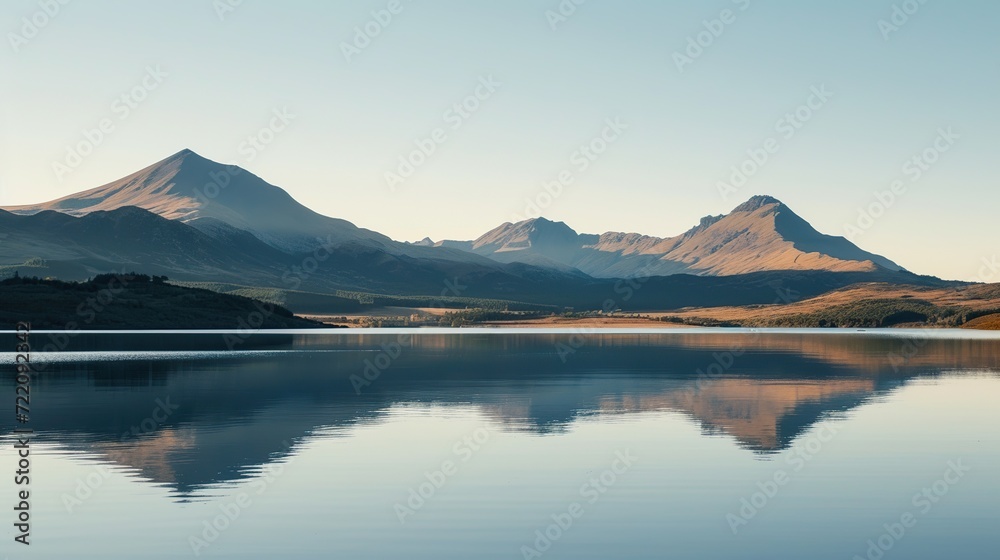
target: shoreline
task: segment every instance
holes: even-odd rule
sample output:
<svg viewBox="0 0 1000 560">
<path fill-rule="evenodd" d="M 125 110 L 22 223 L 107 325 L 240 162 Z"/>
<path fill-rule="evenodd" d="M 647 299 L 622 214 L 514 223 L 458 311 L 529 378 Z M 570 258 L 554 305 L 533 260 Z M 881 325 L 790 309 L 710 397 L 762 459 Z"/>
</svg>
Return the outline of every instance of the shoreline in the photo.
<svg viewBox="0 0 1000 560">
<path fill-rule="evenodd" d="M 391 331 L 419 331 L 433 329 L 456 331 L 476 329 L 481 330 L 536 329 L 615 331 L 625 329 L 676 331 L 698 330 L 737 331 L 751 330 L 762 331 L 820 331 L 829 332 L 860 331 L 883 331 L 887 332 L 912 330 L 943 331 L 949 330 L 962 331 L 994 332 L 1000 330 L 996 328 L 969 326 L 942 326 L 919 324 L 902 324 L 889 327 L 784 327 L 725 326 L 688 324 L 650 319 L 614 318 L 598 319 L 587 318 L 579 319 L 561 317 L 507 321 L 489 321 L 459 326 L 425 325 L 373 327 L 347 323 L 327 322 L 323 320 L 328 317 L 314 315 L 305 315 L 301 317 L 324 323 L 330 327 L 347 331 L 368 330 Z"/>
</svg>

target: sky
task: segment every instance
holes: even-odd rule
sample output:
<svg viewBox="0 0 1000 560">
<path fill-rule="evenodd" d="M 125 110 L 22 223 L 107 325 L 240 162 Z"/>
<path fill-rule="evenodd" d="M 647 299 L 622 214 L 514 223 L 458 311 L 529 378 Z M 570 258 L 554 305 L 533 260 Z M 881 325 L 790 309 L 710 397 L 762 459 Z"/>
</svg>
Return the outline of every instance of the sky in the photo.
<svg viewBox="0 0 1000 560">
<path fill-rule="evenodd" d="M 914 272 L 952 279 L 998 281 L 1000 186 L 993 164 L 1000 139 L 998 3 L 981 0 L 848 0 L 821 2 L 742 0 L 680 1 L 541 0 L 467 1 L 360 0 L 349 2 L 234 0 L 119 1 L 9 0 L 0 9 L 2 85 L 0 89 L 0 205 L 44 202 L 113 181 L 187 147 L 212 160 L 243 166 L 320 213 L 345 219 L 400 240 L 472 239 L 502 223 L 539 215 L 566 223 L 580 232 L 631 231 L 663 237 L 681 234 L 704 216 L 726 213 L 754 194 L 774 195 L 825 234 L 842 235 Z"/>
</svg>

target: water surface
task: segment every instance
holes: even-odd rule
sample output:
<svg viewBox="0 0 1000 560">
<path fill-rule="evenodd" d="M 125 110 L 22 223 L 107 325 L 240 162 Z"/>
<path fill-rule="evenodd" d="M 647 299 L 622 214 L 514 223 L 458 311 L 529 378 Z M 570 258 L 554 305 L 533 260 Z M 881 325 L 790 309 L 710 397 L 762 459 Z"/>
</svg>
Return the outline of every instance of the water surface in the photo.
<svg viewBox="0 0 1000 560">
<path fill-rule="evenodd" d="M 232 333 L 89 333 L 70 336 L 62 353 L 35 353 L 41 371 L 32 380 L 32 545 L 27 553 L 13 543 L 12 515 L 6 520 L 3 553 L 13 558 L 447 558 L 693 558 L 850 559 L 882 544 L 885 559 L 979 558 L 996 552 L 999 495 L 1000 339 L 982 333 L 741 331 L 683 330 L 633 333 L 517 332 L 271 332 L 233 338 Z M 0 469 L 13 472 L 16 462 L 12 438 L 0 441 Z M 13 400 L 13 376 L 4 376 L 0 391 Z M 16 488 L 6 475 L 3 494 L 12 506 Z M 41 350 L 50 335 L 33 332 L 32 343 Z M 0 358 L 11 372 L 13 353 Z"/>
</svg>

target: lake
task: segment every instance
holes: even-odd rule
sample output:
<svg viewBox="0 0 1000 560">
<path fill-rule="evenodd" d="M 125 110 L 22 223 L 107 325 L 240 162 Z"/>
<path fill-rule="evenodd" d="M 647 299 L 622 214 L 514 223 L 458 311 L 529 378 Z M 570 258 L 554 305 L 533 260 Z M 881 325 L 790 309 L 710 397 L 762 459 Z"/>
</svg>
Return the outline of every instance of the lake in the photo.
<svg viewBox="0 0 1000 560">
<path fill-rule="evenodd" d="M 1000 336 L 962 331 L 810 331 L 690 329 L 593 333 L 526 330 L 319 331 L 239 333 L 93 333 L 54 335 L 62 352 L 42 352 L 51 335 L 31 333 L 36 371 L 31 380 L 30 548 L 15 543 L 17 439 L 6 435 L 0 443 L 4 540 L 0 554 L 12 558 L 222 558 L 605 559 L 614 558 L 921 559 L 993 557 L 1000 543 L 1000 406 Z M 7 335 L 0 392 L 14 401 L 14 334 Z M 12 409 L 0 421 L 5 435 L 15 426 Z"/>
</svg>

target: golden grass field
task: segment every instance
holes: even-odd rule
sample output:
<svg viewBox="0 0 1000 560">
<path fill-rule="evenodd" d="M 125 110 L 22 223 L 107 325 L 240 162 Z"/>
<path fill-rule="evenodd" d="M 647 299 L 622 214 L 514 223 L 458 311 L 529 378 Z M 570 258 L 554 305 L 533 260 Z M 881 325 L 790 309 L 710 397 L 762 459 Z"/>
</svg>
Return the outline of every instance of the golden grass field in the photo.
<svg viewBox="0 0 1000 560">
<path fill-rule="evenodd" d="M 957 288 L 937 288 L 871 283 L 855 285 L 801 301 L 784 304 L 688 308 L 672 311 L 643 311 L 613 316 L 568 317 L 557 315 L 545 317 L 482 322 L 475 325 L 486 327 L 547 328 L 673 328 L 689 326 L 679 322 L 700 323 L 724 322 L 741 324 L 809 314 L 867 300 L 880 300 L 921 301 L 943 308 L 958 308 L 975 312 L 1000 310 L 1000 285 L 976 285 Z M 432 319 L 454 310 L 435 308 L 386 307 L 353 314 L 346 314 L 347 322 L 339 320 L 342 316 L 308 315 L 313 319 L 346 326 L 360 326 L 350 321 L 361 318 L 384 317 L 414 317 Z M 972 320 L 961 326 L 973 329 L 1000 329 L 1000 312 Z M 907 324 L 906 326 L 930 326 L 934 325 Z"/>
<path fill-rule="evenodd" d="M 975 319 L 963 325 L 963 328 L 967 328 L 981 330 L 1000 330 L 1000 313 L 989 315 Z"/>
</svg>

